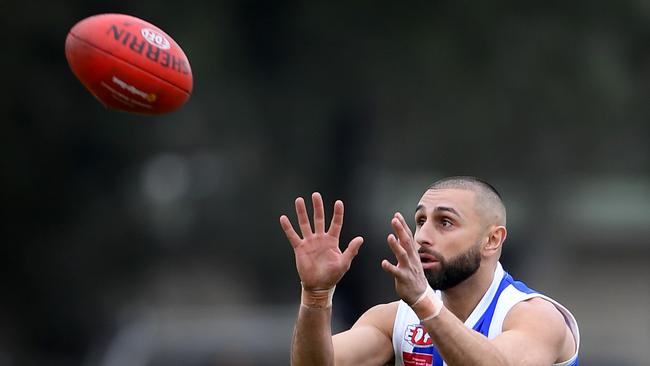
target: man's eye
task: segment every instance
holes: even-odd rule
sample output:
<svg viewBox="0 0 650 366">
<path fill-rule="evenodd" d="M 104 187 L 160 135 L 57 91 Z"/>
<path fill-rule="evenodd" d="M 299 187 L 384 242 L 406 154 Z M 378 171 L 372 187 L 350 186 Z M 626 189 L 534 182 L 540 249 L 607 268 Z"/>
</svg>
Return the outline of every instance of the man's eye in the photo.
<svg viewBox="0 0 650 366">
<path fill-rule="evenodd" d="M 453 223 L 448 219 L 445 218 L 441 219 L 441 225 L 444 227 L 449 227 L 453 225 Z"/>
<path fill-rule="evenodd" d="M 416 219 L 416 225 L 418 226 L 422 226 L 425 222 L 426 220 L 422 218 L 418 218 L 420 219 Z"/>
</svg>

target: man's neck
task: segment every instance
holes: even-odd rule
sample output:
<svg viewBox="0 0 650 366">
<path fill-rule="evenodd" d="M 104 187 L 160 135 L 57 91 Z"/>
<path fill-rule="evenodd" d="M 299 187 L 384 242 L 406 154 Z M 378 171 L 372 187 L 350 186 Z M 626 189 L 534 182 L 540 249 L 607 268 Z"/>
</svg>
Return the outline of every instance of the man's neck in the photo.
<svg viewBox="0 0 650 366">
<path fill-rule="evenodd" d="M 445 290 L 442 297 L 445 307 L 449 310 L 462 321 L 465 322 L 487 291 L 492 283 L 497 264 L 485 264 L 480 266 L 477 272 L 469 278 L 453 288 Z"/>
</svg>

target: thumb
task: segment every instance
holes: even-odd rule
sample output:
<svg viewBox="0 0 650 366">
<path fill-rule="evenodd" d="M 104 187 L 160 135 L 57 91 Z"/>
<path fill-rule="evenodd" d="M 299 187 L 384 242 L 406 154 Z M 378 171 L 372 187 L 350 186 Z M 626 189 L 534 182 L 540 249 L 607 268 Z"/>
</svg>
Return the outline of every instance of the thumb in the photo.
<svg viewBox="0 0 650 366">
<path fill-rule="evenodd" d="M 358 253 L 359 250 L 364 241 L 362 237 L 359 236 L 351 240 L 346 249 L 342 254 L 345 258 L 348 263 L 352 263 L 351 262 Z"/>
<path fill-rule="evenodd" d="M 398 267 L 390 263 L 388 260 L 384 259 L 381 263 L 381 266 L 383 270 L 394 277 L 397 277 L 399 273 Z"/>
</svg>

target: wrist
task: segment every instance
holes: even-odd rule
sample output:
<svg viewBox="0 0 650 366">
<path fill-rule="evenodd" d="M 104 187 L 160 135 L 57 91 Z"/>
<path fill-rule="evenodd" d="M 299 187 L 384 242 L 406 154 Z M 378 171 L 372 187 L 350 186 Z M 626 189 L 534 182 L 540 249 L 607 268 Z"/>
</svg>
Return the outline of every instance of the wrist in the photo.
<svg viewBox="0 0 650 366">
<path fill-rule="evenodd" d="M 308 290 L 302 287 L 301 298 L 301 305 L 307 308 L 320 309 L 331 308 L 332 304 L 333 296 L 336 286 L 329 289 L 317 290 Z"/>
<path fill-rule="evenodd" d="M 438 294 L 428 285 L 426 289 L 418 298 L 414 303 L 410 305 L 410 306 L 417 315 L 421 322 L 435 318 L 439 315 L 441 311 L 444 306 L 442 300 Z"/>
</svg>

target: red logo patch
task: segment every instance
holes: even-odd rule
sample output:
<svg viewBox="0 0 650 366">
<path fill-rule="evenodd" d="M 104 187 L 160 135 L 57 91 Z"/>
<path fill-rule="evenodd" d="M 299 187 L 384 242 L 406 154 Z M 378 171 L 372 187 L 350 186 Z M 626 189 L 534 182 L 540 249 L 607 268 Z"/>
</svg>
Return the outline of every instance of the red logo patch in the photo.
<svg viewBox="0 0 650 366">
<path fill-rule="evenodd" d="M 433 366 L 433 355 L 429 354 L 403 352 L 403 360 L 405 366 Z"/>
<path fill-rule="evenodd" d="M 415 324 L 407 326 L 405 333 L 404 338 L 410 345 L 422 347 L 425 346 L 432 346 L 433 344 L 431 339 L 429 335 L 421 324 Z"/>
</svg>

